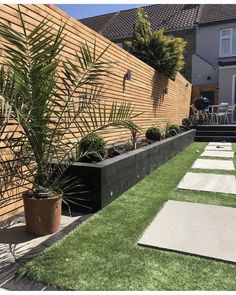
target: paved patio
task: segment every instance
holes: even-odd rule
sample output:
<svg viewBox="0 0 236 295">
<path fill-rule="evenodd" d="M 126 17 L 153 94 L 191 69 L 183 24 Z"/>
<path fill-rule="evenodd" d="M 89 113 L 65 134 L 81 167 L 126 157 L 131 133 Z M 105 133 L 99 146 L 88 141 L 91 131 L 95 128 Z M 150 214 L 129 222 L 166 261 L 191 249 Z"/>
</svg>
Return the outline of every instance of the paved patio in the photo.
<svg viewBox="0 0 236 295">
<path fill-rule="evenodd" d="M 70 217 L 70 216 L 63 214 L 59 231 L 54 234 L 41 237 L 34 237 L 26 233 L 24 218 L 23 214 L 18 215 L 6 221 L 1 223 L 0 230 L 0 258 L 1 262 L 0 267 L 0 288 L 4 290 L 20 291 L 23 290 L 57 290 L 54 288 L 49 286 L 45 286 L 42 284 L 17 277 L 16 273 L 18 269 L 30 260 L 35 257 L 47 247 L 62 238 L 78 225 L 91 216 L 92 215 L 83 215 L 78 213 Z"/>
</svg>

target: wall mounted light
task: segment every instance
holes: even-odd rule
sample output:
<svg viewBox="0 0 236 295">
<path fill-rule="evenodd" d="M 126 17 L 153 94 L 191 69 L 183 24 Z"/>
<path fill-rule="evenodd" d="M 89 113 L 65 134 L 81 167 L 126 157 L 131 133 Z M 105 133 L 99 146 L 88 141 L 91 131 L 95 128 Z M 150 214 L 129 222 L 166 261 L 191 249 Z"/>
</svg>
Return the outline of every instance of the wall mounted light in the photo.
<svg viewBox="0 0 236 295">
<path fill-rule="evenodd" d="M 127 80 L 131 80 L 132 76 L 132 73 L 130 69 L 129 68 L 124 76 L 124 79 Z"/>
<path fill-rule="evenodd" d="M 187 84 L 184 86 L 188 87 L 189 85 L 189 83 L 185 83 Z"/>
<path fill-rule="evenodd" d="M 164 90 L 164 94 L 168 94 L 168 87 L 165 87 Z"/>
</svg>

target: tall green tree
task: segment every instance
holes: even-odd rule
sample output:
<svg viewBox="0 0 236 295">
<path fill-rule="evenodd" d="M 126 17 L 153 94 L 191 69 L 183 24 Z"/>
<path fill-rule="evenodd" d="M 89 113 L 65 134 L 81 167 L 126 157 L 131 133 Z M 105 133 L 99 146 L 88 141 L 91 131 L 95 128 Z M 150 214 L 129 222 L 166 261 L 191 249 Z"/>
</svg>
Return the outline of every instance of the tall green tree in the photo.
<svg viewBox="0 0 236 295">
<path fill-rule="evenodd" d="M 132 41 L 126 42 L 127 50 L 141 60 L 168 77 L 174 79 L 178 71 L 180 71 L 184 66 L 184 50 L 187 43 L 181 38 L 174 38 L 174 37 L 165 35 L 163 29 L 156 32 L 153 32 L 151 25 L 145 12 L 143 8 L 138 8 L 137 13 L 137 20 L 135 24 L 134 30 L 133 37 Z"/>
<path fill-rule="evenodd" d="M 138 7 L 137 12 L 137 20 L 135 23 L 134 28 L 133 37 L 132 41 L 128 41 L 124 43 L 127 47 L 129 52 L 145 62 L 149 62 L 148 51 L 149 51 L 152 34 L 153 34 L 150 22 L 148 21 L 148 17 L 144 10 Z"/>
</svg>

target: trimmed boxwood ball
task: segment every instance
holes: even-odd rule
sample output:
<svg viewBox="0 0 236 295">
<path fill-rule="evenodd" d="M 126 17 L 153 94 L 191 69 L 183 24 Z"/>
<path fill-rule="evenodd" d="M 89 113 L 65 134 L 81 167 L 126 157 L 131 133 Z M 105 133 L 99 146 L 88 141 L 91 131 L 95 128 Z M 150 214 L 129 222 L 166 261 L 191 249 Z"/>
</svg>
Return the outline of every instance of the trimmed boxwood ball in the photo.
<svg viewBox="0 0 236 295">
<path fill-rule="evenodd" d="M 162 135 L 161 131 L 158 127 L 154 126 L 151 126 L 153 127 L 148 128 L 146 132 L 146 138 L 149 140 L 158 141 L 160 140 Z"/>
<path fill-rule="evenodd" d="M 79 161 L 84 162 L 89 162 L 87 163 L 94 162 L 98 162 L 105 158 L 107 156 L 106 143 L 104 139 L 99 135 L 95 133 L 86 137 L 81 140 L 79 150 L 80 148 L 80 155 L 82 155 L 79 160 Z"/>
<path fill-rule="evenodd" d="M 191 125 L 191 120 L 190 119 L 186 117 L 187 118 L 183 118 L 182 123 L 183 126 L 190 127 Z"/>
<path fill-rule="evenodd" d="M 176 124 L 170 124 L 168 130 L 169 136 L 174 136 L 180 133 L 181 131 L 180 127 Z"/>
</svg>

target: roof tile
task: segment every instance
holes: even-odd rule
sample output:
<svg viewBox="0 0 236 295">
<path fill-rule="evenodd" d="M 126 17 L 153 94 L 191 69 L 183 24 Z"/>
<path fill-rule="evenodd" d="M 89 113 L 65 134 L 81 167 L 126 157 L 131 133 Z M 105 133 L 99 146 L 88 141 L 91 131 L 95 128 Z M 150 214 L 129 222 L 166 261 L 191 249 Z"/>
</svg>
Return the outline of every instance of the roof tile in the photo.
<svg viewBox="0 0 236 295">
<path fill-rule="evenodd" d="M 208 4 L 204 4 L 206 5 L 202 5 L 199 17 L 199 24 L 205 24 L 215 22 L 226 21 L 234 19 L 236 19 L 236 5 L 234 4 Z"/>
<path fill-rule="evenodd" d="M 226 21 L 236 19 L 236 5 L 232 4 L 161 4 L 152 5 L 143 7 L 148 16 L 153 30 L 156 31 L 161 28 L 168 31 L 175 30 L 179 30 L 193 27 L 197 24 L 204 25 L 212 23 Z M 137 16 L 135 8 L 114 13 L 107 14 L 95 17 L 88 18 L 80 20 L 83 23 L 111 40 L 115 40 L 124 39 L 132 37 L 135 21 Z"/>
<path fill-rule="evenodd" d="M 143 7 L 148 16 L 152 26 L 153 30 L 157 30 L 161 28 L 168 30 L 181 28 L 192 27 L 195 21 L 199 5 L 195 4 L 186 5 L 184 4 L 157 4 Z M 104 19 L 107 23 L 102 26 L 102 30 L 99 24 L 102 16 L 98 17 L 89 18 L 80 20 L 86 25 L 90 27 L 96 31 L 101 33 L 109 39 L 113 40 L 127 38 L 132 37 L 135 21 L 137 16 L 136 9 L 131 9 L 127 10 L 124 10 L 112 15 L 110 18 L 108 15 L 103 15 Z M 108 20 L 106 21 L 106 16 L 108 16 Z"/>
</svg>

